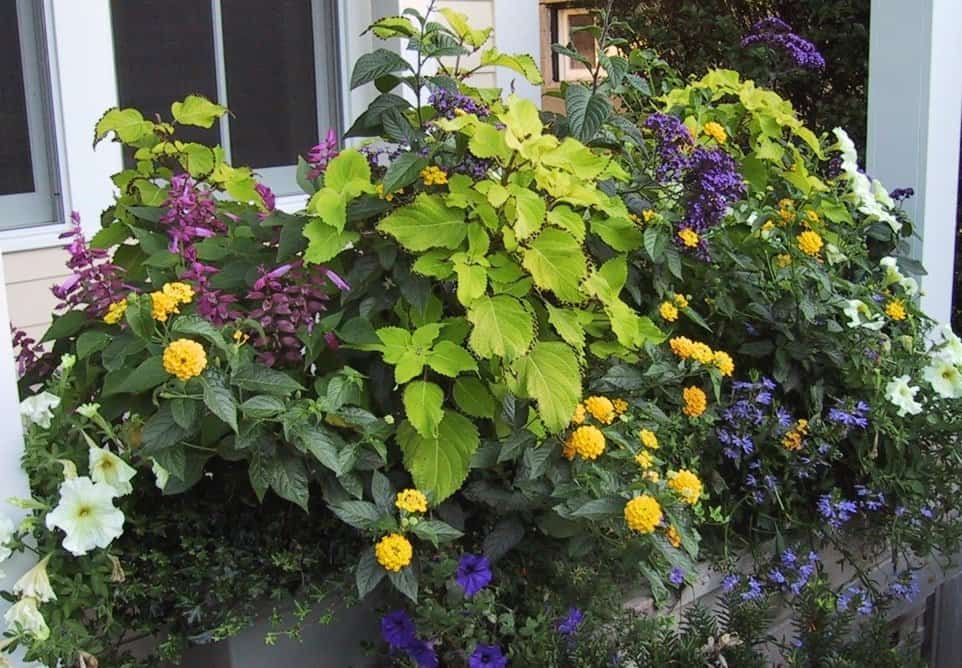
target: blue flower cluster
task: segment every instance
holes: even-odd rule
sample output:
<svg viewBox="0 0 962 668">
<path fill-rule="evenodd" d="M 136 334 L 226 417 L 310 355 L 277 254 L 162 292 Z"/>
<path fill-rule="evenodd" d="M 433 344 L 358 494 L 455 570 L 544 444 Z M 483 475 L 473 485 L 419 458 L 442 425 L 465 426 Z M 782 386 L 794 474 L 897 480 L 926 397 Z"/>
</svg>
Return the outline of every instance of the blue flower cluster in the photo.
<svg viewBox="0 0 962 668">
<path fill-rule="evenodd" d="M 660 113 L 656 113 L 649 116 L 644 123 L 644 127 L 652 132 L 655 138 L 659 161 L 656 170 L 656 178 L 662 184 L 681 179 L 689 164 L 689 155 L 694 142 L 689 130 L 682 121 L 675 117 Z"/>
<path fill-rule="evenodd" d="M 829 494 L 822 495 L 817 502 L 817 510 L 820 516 L 834 529 L 840 529 L 861 511 L 873 512 L 882 509 L 886 503 L 883 493 L 873 491 L 862 485 L 856 485 L 855 490 L 857 498 L 853 500 L 839 497 L 835 498 Z"/>
<path fill-rule="evenodd" d="M 438 86 L 432 92 L 427 102 L 437 111 L 438 115 L 447 119 L 453 119 L 459 111 L 466 114 L 474 114 L 480 118 L 484 118 L 490 115 L 490 110 L 486 105 L 456 91 L 452 91 Z"/>
<path fill-rule="evenodd" d="M 844 612 L 851 609 L 853 602 L 856 603 L 856 611 L 862 615 L 868 615 L 872 613 L 873 609 L 873 602 L 868 592 L 860 586 L 854 585 L 849 587 L 843 592 L 838 595 L 836 607 L 839 612 Z"/>
<path fill-rule="evenodd" d="M 804 559 L 798 556 L 793 549 L 785 549 L 778 557 L 772 565 L 767 574 L 760 578 L 753 575 L 746 577 L 743 582 L 742 576 L 735 574 L 728 575 L 722 582 L 722 590 L 727 594 L 739 589 L 738 596 L 743 602 L 761 601 L 767 593 L 790 593 L 798 596 L 817 572 L 819 559 L 815 552 L 810 551 Z"/>
<path fill-rule="evenodd" d="M 790 25 L 777 17 L 770 17 L 757 22 L 743 39 L 740 45 L 744 48 L 760 44 L 784 51 L 795 66 L 803 69 L 815 71 L 824 69 L 826 64 L 824 58 L 819 52 L 813 43 L 795 33 Z"/>
</svg>

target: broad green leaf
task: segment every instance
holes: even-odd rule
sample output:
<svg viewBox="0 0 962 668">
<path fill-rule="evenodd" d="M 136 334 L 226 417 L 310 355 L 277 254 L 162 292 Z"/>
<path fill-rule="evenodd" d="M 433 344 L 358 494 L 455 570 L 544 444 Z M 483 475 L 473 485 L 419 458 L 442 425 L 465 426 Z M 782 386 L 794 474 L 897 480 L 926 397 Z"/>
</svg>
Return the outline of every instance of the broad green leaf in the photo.
<svg viewBox="0 0 962 668">
<path fill-rule="evenodd" d="M 395 367 L 395 382 L 398 384 L 403 384 L 420 375 L 426 362 L 426 352 L 414 349 L 409 349 L 402 354 Z"/>
<path fill-rule="evenodd" d="M 476 157 L 487 159 L 496 158 L 502 161 L 506 160 L 510 154 L 510 150 L 505 142 L 504 134 L 492 125 L 485 123 L 479 123 L 474 127 L 472 136 L 468 144 L 469 149 Z"/>
<path fill-rule="evenodd" d="M 373 548 L 367 548 L 362 554 L 357 565 L 355 573 L 355 577 L 358 594 L 358 598 L 363 600 L 368 594 L 372 592 L 383 579 L 387 575 L 387 571 L 377 562 Z"/>
<path fill-rule="evenodd" d="M 549 315 L 549 322 L 563 340 L 574 348 L 580 353 L 584 351 L 585 341 L 585 331 L 578 311 L 568 309 L 558 308 L 550 304 L 546 304 Z"/>
<path fill-rule="evenodd" d="M 141 202 L 144 206 L 159 206 L 165 202 L 169 191 L 165 188 L 161 187 L 150 181 L 145 179 L 137 179 L 132 183 L 133 187 L 137 190 L 140 196 Z"/>
<path fill-rule="evenodd" d="M 572 84 L 567 87 L 565 97 L 566 109 L 569 127 L 573 136 L 585 142 L 590 141 L 598 132 L 611 112 L 612 107 L 606 95 L 599 93 L 593 93 L 585 86 L 578 84 Z"/>
<path fill-rule="evenodd" d="M 189 95 L 181 102 L 174 102 L 171 106 L 171 112 L 175 121 L 183 125 L 188 125 L 206 128 L 211 128 L 216 120 L 222 116 L 228 110 L 224 107 L 214 103 L 204 97 L 196 95 Z"/>
<path fill-rule="evenodd" d="M 118 386 L 109 394 L 127 393 L 132 394 L 138 394 L 154 388 L 168 380 L 172 376 L 164 369 L 162 355 L 156 355 L 144 361 Z M 104 395 L 108 394 L 105 387 Z"/>
<path fill-rule="evenodd" d="M 303 236 L 308 239 L 308 246 L 304 253 L 304 258 L 306 262 L 315 264 L 327 262 L 345 250 L 360 238 L 359 234 L 351 230 L 339 231 L 317 218 L 313 218 L 303 227 Z"/>
<path fill-rule="evenodd" d="M 286 455 L 270 459 L 267 464 L 270 476 L 270 485 L 277 495 L 300 506 L 304 511 L 308 513 L 309 489 L 309 483 L 307 471 L 303 461 L 300 457 Z"/>
<path fill-rule="evenodd" d="M 145 136 L 151 134 L 154 129 L 154 123 L 144 119 L 143 115 L 137 109 L 124 109 L 114 108 L 107 111 L 96 124 L 95 131 L 95 145 L 106 136 L 109 132 L 113 131 L 121 142 L 128 144 L 136 142 Z"/>
<path fill-rule="evenodd" d="M 418 30 L 410 20 L 403 16 L 390 16 L 379 19 L 367 29 L 372 32 L 380 39 L 386 40 L 395 37 L 413 37 L 418 34 Z"/>
<path fill-rule="evenodd" d="M 510 193 L 514 198 L 516 214 L 514 225 L 516 235 L 519 240 L 524 240 L 540 230 L 544 222 L 546 213 L 546 205 L 543 197 L 536 192 L 513 183 L 508 189 Z"/>
<path fill-rule="evenodd" d="M 245 401 L 239 407 L 243 414 L 249 417 L 257 419 L 264 418 L 268 418 L 282 412 L 286 409 L 286 405 L 284 401 L 277 397 L 269 395 L 257 395 Z"/>
<path fill-rule="evenodd" d="M 305 389 L 302 385 L 283 372 L 266 367 L 259 364 L 252 364 L 240 368 L 234 372 L 231 378 L 231 383 L 242 389 L 249 390 L 254 392 L 284 396 L 290 395 L 294 392 Z"/>
<path fill-rule="evenodd" d="M 324 173 L 324 185 L 351 198 L 357 197 L 361 192 L 373 192 L 374 188 L 371 182 L 371 169 L 366 157 L 355 149 L 346 149 L 338 154 L 327 166 Z"/>
<path fill-rule="evenodd" d="M 89 316 L 82 311 L 76 310 L 67 312 L 54 318 L 53 322 L 41 339 L 41 342 L 53 341 L 74 335 L 90 322 Z"/>
<path fill-rule="evenodd" d="M 404 353 L 412 349 L 413 345 L 411 333 L 405 329 L 397 327 L 385 327 L 377 330 L 376 335 L 383 345 L 380 348 L 383 354 L 385 361 L 392 364 L 397 364 Z"/>
<path fill-rule="evenodd" d="M 481 53 L 481 65 L 486 66 L 491 65 L 505 67 L 523 75 L 528 82 L 535 85 L 542 85 L 544 82 L 542 75 L 534 60 L 530 55 L 526 54 L 511 55 L 498 52 L 497 49 L 492 48 Z"/>
<path fill-rule="evenodd" d="M 378 523 L 381 518 L 381 513 L 375 504 L 365 501 L 348 500 L 329 506 L 331 510 L 339 519 L 352 527 L 363 530 L 371 529 Z"/>
<path fill-rule="evenodd" d="M 183 145 L 180 161 L 189 174 L 195 178 L 200 178 L 208 176 L 214 169 L 216 162 L 216 158 L 214 152 L 211 148 L 198 143 L 188 143 Z"/>
<path fill-rule="evenodd" d="M 189 436 L 189 432 L 175 422 L 169 402 L 161 405 L 157 412 L 145 423 L 142 433 L 144 450 L 141 454 L 148 456 L 179 443 Z"/>
<path fill-rule="evenodd" d="M 139 295 L 135 297 L 128 297 L 128 306 L 125 312 L 125 319 L 132 332 L 142 339 L 148 339 L 155 333 L 155 322 L 152 316 L 152 303 L 149 295 Z M 59 323 L 59 320 L 54 322 L 54 324 L 51 329 Z"/>
<path fill-rule="evenodd" d="M 579 178 L 589 180 L 598 178 L 604 171 L 606 167 L 611 161 L 610 157 L 594 153 L 587 146 L 569 136 L 556 148 L 542 155 L 542 164 L 557 167 L 573 174 Z"/>
<path fill-rule="evenodd" d="M 583 215 L 575 211 L 568 205 L 562 204 L 554 207 L 547 214 L 547 220 L 549 224 L 556 226 L 567 231 L 579 242 L 583 242 L 586 234 L 586 227 Z"/>
<path fill-rule="evenodd" d="M 411 474 L 417 487 L 430 495 L 434 504 L 440 503 L 460 488 L 468 473 L 471 458 L 480 443 L 476 426 L 468 419 L 454 411 L 446 411 L 439 425 L 437 438 L 423 438 L 409 422 L 405 421 L 398 428 L 397 439 L 403 453 L 405 466 Z"/>
<path fill-rule="evenodd" d="M 95 233 L 90 242 L 90 247 L 101 249 L 107 249 L 122 243 L 130 237 L 131 233 L 129 228 L 123 223 L 116 221 Z"/>
<path fill-rule="evenodd" d="M 227 387 L 214 380 L 208 380 L 204 385 L 203 399 L 205 404 L 210 411 L 228 425 L 236 433 L 238 429 L 237 416 L 237 407 L 236 402 L 232 394 Z"/>
<path fill-rule="evenodd" d="M 347 222 L 347 216 L 348 196 L 332 188 L 326 187 L 315 192 L 310 199 L 307 206 L 307 212 L 316 216 L 329 227 L 339 232 L 343 230 Z"/>
<path fill-rule="evenodd" d="M 437 436 L 438 427 L 444 415 L 442 407 L 444 402 L 444 394 L 441 388 L 434 383 L 423 381 L 413 381 L 406 386 L 403 395 L 403 402 L 408 420 L 414 427 L 420 435 L 426 438 L 432 438 Z"/>
<path fill-rule="evenodd" d="M 443 375 L 453 378 L 464 372 L 477 371 L 477 363 L 467 350 L 451 341 L 441 340 L 427 356 L 427 364 L 435 371 Z"/>
<path fill-rule="evenodd" d="M 437 10 L 446 18 L 451 29 L 466 43 L 474 48 L 478 48 L 486 42 L 494 28 L 487 28 L 478 30 L 472 29 L 468 21 L 467 15 L 450 8 L 442 8 Z"/>
<path fill-rule="evenodd" d="M 407 566 L 396 572 L 392 571 L 388 572 L 388 578 L 396 589 L 417 605 L 419 588 L 416 570 L 413 566 Z"/>
<path fill-rule="evenodd" d="M 379 49 L 363 55 L 356 61 L 351 77 L 350 86 L 352 90 L 360 86 L 391 73 L 404 70 L 410 70 L 411 66 L 405 59 L 395 52 L 387 49 Z"/>
<path fill-rule="evenodd" d="M 567 344 L 559 342 L 542 342 L 536 344 L 527 355 L 516 360 L 513 364 L 513 368 L 518 377 L 519 385 L 527 396 L 537 401 L 539 414 L 546 427 L 554 433 L 560 432 L 568 426 L 577 404 L 582 398 L 581 372 L 576 354 Z"/>
<path fill-rule="evenodd" d="M 415 535 L 424 540 L 428 540 L 436 547 L 442 544 L 451 542 L 463 536 L 463 533 L 443 521 L 437 520 L 421 520 L 414 526 L 412 530 Z"/>
<path fill-rule="evenodd" d="M 227 351 L 229 347 L 224 340 L 223 333 L 208 321 L 201 317 L 196 315 L 187 315 L 177 317 L 173 322 L 171 328 L 171 333 L 176 335 L 200 337 L 222 350 Z"/>
<path fill-rule="evenodd" d="M 321 426 L 307 428 L 299 435 L 301 445 L 324 466 L 338 475 L 345 473 L 340 469 L 339 454 L 347 445 L 338 433 Z"/>
<path fill-rule="evenodd" d="M 385 194 L 389 194 L 408 186 L 417 180 L 421 171 L 429 164 L 428 159 L 416 153 L 410 152 L 401 155 L 390 164 L 383 178 L 382 185 Z"/>
<path fill-rule="evenodd" d="M 77 338 L 76 347 L 76 351 L 78 358 L 82 360 L 97 352 L 102 350 L 107 347 L 111 339 L 105 332 L 99 331 L 85 331 Z"/>
<path fill-rule="evenodd" d="M 617 252 L 627 252 L 640 249 L 644 243 L 643 232 L 629 218 L 615 217 L 602 218 L 596 215 L 591 222 L 591 231 L 598 236 L 609 246 Z"/>
<path fill-rule="evenodd" d="M 454 269 L 457 276 L 457 289 L 456 294 L 459 301 L 466 306 L 470 305 L 472 302 L 485 294 L 487 287 L 487 273 L 484 267 L 477 265 L 460 263 L 455 265 Z"/>
<path fill-rule="evenodd" d="M 508 109 L 497 117 L 506 125 L 505 139 L 510 148 L 519 149 L 522 143 L 530 138 L 541 136 L 543 130 L 543 126 L 537 106 L 528 99 L 513 95 L 508 98 Z"/>
<path fill-rule="evenodd" d="M 481 357 L 487 359 L 495 356 L 513 359 L 523 354 L 531 344 L 534 336 L 534 323 L 531 313 L 518 299 L 505 295 L 499 295 L 494 297 L 483 297 L 472 304 L 467 313 L 467 317 L 473 327 L 469 340 L 470 347 Z"/>
<path fill-rule="evenodd" d="M 443 250 L 431 250 L 419 256 L 412 267 L 413 271 L 420 274 L 440 279 L 447 279 L 452 273 L 453 267 L 450 261 L 450 253 Z"/>
<path fill-rule="evenodd" d="M 460 409 L 468 415 L 478 418 L 490 418 L 494 417 L 496 405 L 493 397 L 485 385 L 477 378 L 470 376 L 463 376 L 458 378 L 455 383 L 453 392 L 455 401 Z"/>
<path fill-rule="evenodd" d="M 537 237 L 524 252 L 523 265 L 530 273 L 538 287 L 553 291 L 561 300 L 574 303 L 583 301 L 580 283 L 586 277 L 587 263 L 582 247 L 574 237 L 559 229 L 547 228 Z"/>
<path fill-rule="evenodd" d="M 457 248 L 465 238 L 467 231 L 463 211 L 446 206 L 440 196 L 421 193 L 416 199 L 414 203 L 396 210 L 379 223 L 378 229 L 394 237 L 405 248 L 412 251 L 422 251 L 439 247 L 451 249 Z"/>
</svg>

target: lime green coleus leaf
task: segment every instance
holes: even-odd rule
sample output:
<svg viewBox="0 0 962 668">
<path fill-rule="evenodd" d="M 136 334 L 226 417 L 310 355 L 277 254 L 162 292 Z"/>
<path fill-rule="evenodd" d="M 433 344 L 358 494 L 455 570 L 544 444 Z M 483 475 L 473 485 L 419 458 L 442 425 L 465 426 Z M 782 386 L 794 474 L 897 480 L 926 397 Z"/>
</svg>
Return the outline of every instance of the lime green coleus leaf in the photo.
<svg viewBox="0 0 962 668">
<path fill-rule="evenodd" d="M 478 30 L 472 29 L 468 21 L 467 15 L 450 8 L 442 8 L 438 10 L 447 20 L 450 27 L 464 42 L 474 48 L 478 48 L 484 44 L 488 39 L 493 31 L 493 28 L 487 28 Z"/>
<path fill-rule="evenodd" d="M 395 37 L 415 37 L 419 32 L 409 18 L 402 16 L 390 16 L 379 19 L 367 29 L 372 32 L 380 39 L 389 39 Z"/>
<path fill-rule="evenodd" d="M 484 297 L 475 301 L 468 310 L 467 317 L 473 327 L 469 339 L 470 348 L 482 358 L 501 357 L 513 359 L 523 354 L 531 344 L 534 336 L 534 321 L 530 312 L 519 299 L 505 295 L 500 295 L 493 297 Z"/>
<path fill-rule="evenodd" d="M 564 301 L 575 303 L 583 301 L 580 285 L 587 272 L 587 261 L 580 243 L 571 235 L 559 229 L 550 228 L 543 231 L 524 252 L 523 266 L 529 271 L 537 286 L 553 292 Z"/>
<path fill-rule="evenodd" d="M 477 362 L 465 348 L 451 341 L 443 340 L 437 343 L 427 355 L 426 362 L 437 373 L 453 378 L 464 372 L 477 372 Z"/>
<path fill-rule="evenodd" d="M 464 219 L 464 212 L 445 205 L 441 197 L 423 193 L 418 196 L 413 204 L 398 209 L 381 221 L 378 226 L 379 230 L 394 237 L 405 248 L 412 251 L 423 251 L 438 247 L 452 249 L 457 248 L 465 238 L 467 231 Z"/>
<path fill-rule="evenodd" d="M 565 343 L 543 341 L 536 344 L 527 355 L 516 360 L 512 367 L 518 379 L 518 385 L 525 395 L 537 401 L 539 414 L 545 426 L 554 433 L 560 432 L 568 426 L 577 404 L 582 398 L 581 372 L 575 351 Z"/>
<path fill-rule="evenodd" d="M 423 381 L 413 381 L 406 386 L 403 395 L 403 402 L 408 420 L 422 438 L 437 438 L 439 424 L 444 416 L 442 408 L 444 400 L 444 394 L 441 388 L 435 383 Z"/>
<path fill-rule="evenodd" d="M 106 136 L 109 132 L 113 131 L 121 142 L 129 144 L 137 141 L 147 135 L 152 134 L 154 127 L 154 123 L 144 119 L 143 115 L 137 109 L 124 109 L 114 108 L 107 111 L 96 124 L 95 131 L 95 145 Z"/>
<path fill-rule="evenodd" d="M 371 170 L 367 158 L 357 150 L 349 149 L 343 151 L 329 163 L 324 173 L 324 186 L 346 194 L 351 198 L 355 197 L 364 192 L 374 192 L 374 187 L 371 183 Z"/>
<path fill-rule="evenodd" d="M 513 198 L 515 206 L 514 226 L 516 237 L 520 240 L 526 239 L 541 229 L 546 216 L 546 205 L 542 196 L 528 188 L 516 184 L 512 184 L 508 187 L 508 191 Z"/>
<path fill-rule="evenodd" d="M 455 265 L 455 272 L 457 276 L 457 299 L 464 305 L 468 305 L 475 300 L 484 295 L 487 287 L 487 274 L 484 267 L 470 264 L 459 263 Z"/>
<path fill-rule="evenodd" d="M 398 426 L 397 439 L 403 455 L 405 466 L 412 475 L 416 487 L 429 495 L 435 505 L 440 503 L 460 488 L 468 473 L 472 456 L 479 445 L 479 433 L 472 421 L 453 411 L 445 411 L 439 425 L 436 437 L 423 437 L 408 420 Z"/>
<path fill-rule="evenodd" d="M 548 223 L 565 230 L 571 234 L 578 242 L 583 242 L 586 235 L 586 227 L 583 215 L 575 211 L 568 205 L 562 204 L 556 206 L 549 211 L 547 215 L 547 219 Z"/>
<path fill-rule="evenodd" d="M 484 383 L 474 376 L 461 376 L 455 383 L 453 392 L 455 401 L 458 406 L 465 414 L 478 418 L 494 418 L 496 407 L 494 398 Z"/>
<path fill-rule="evenodd" d="M 487 159 L 496 158 L 503 161 L 510 155 L 510 150 L 505 141 L 503 133 L 490 124 L 480 123 L 474 127 L 473 133 L 468 145 L 470 151 L 477 157 Z"/>
<path fill-rule="evenodd" d="M 485 51 L 481 54 L 481 66 L 487 66 L 491 65 L 505 67 L 521 74 L 532 84 L 541 86 L 544 82 L 542 75 L 533 58 L 527 54 L 520 54 L 514 55 L 501 53 L 493 48 Z"/>
<path fill-rule="evenodd" d="M 586 337 L 584 326 L 584 315 L 579 310 L 558 308 L 550 304 L 546 304 L 549 316 L 549 322 L 561 338 L 580 353 L 584 350 Z"/>
<path fill-rule="evenodd" d="M 326 224 L 319 219 L 313 218 L 304 227 L 303 234 L 308 240 L 309 244 L 304 254 L 304 259 L 309 263 L 323 263 L 332 259 L 360 238 L 359 234 L 350 230 L 339 231 L 335 228 Z"/>
<path fill-rule="evenodd" d="M 212 102 L 204 97 L 196 95 L 189 95 L 181 102 L 174 102 L 171 106 L 171 112 L 175 121 L 183 125 L 188 125 L 206 128 L 211 128 L 216 120 L 226 113 L 227 109 L 220 105 Z"/>
</svg>

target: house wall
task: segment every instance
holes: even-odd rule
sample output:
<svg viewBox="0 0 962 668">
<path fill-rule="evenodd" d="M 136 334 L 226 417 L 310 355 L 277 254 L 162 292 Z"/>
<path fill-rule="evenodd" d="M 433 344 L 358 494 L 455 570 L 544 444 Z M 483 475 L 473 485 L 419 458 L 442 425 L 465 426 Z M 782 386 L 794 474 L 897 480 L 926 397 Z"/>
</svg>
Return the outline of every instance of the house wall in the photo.
<svg viewBox="0 0 962 668">
<path fill-rule="evenodd" d="M 50 287 L 66 278 L 68 272 L 64 266 L 68 256 L 64 250 L 56 247 L 7 253 L 3 253 L 3 263 L 6 269 L 6 292 L 9 305 L 11 323 L 24 330 L 33 338 L 39 340 L 50 321 L 53 309 L 57 302 L 51 292 Z"/>
</svg>

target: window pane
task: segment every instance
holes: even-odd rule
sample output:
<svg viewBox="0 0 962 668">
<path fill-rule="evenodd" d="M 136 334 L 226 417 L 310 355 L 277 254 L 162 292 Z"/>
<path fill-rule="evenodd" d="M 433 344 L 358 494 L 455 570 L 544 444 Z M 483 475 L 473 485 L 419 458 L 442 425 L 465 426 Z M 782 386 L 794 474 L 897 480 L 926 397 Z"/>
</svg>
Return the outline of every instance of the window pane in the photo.
<svg viewBox="0 0 962 668">
<path fill-rule="evenodd" d="M 170 119 L 170 104 L 195 92 L 213 100 L 217 99 L 211 3 L 204 0 L 112 0 L 111 4 L 120 107 L 133 107 L 141 110 L 148 119 L 159 113 L 166 119 Z M 220 143 L 218 125 L 208 129 L 186 127 L 178 129 L 179 138 L 209 144 Z"/>
<path fill-rule="evenodd" d="M 588 59 L 592 63 L 596 62 L 596 47 L 594 35 L 589 31 L 585 31 L 573 32 L 573 29 L 593 25 L 594 21 L 593 15 L 585 14 L 575 14 L 569 16 L 569 28 L 572 32 L 570 36 L 572 45 L 577 52 Z M 587 70 L 586 66 L 582 63 L 573 59 L 569 62 L 572 70 Z"/>
<path fill-rule="evenodd" d="M 228 107 L 232 113 L 230 122 L 231 162 L 262 168 L 295 164 L 297 154 L 302 154 L 318 140 L 318 123 L 313 30 L 314 24 L 310 0 L 277 0 L 267 3 L 262 0 L 221 0 Z"/>
<path fill-rule="evenodd" d="M 0 179 L 0 195 L 33 192 L 35 188 L 30 141 L 17 11 L 16 0 L 0 0 L 0 92 Z"/>
</svg>

